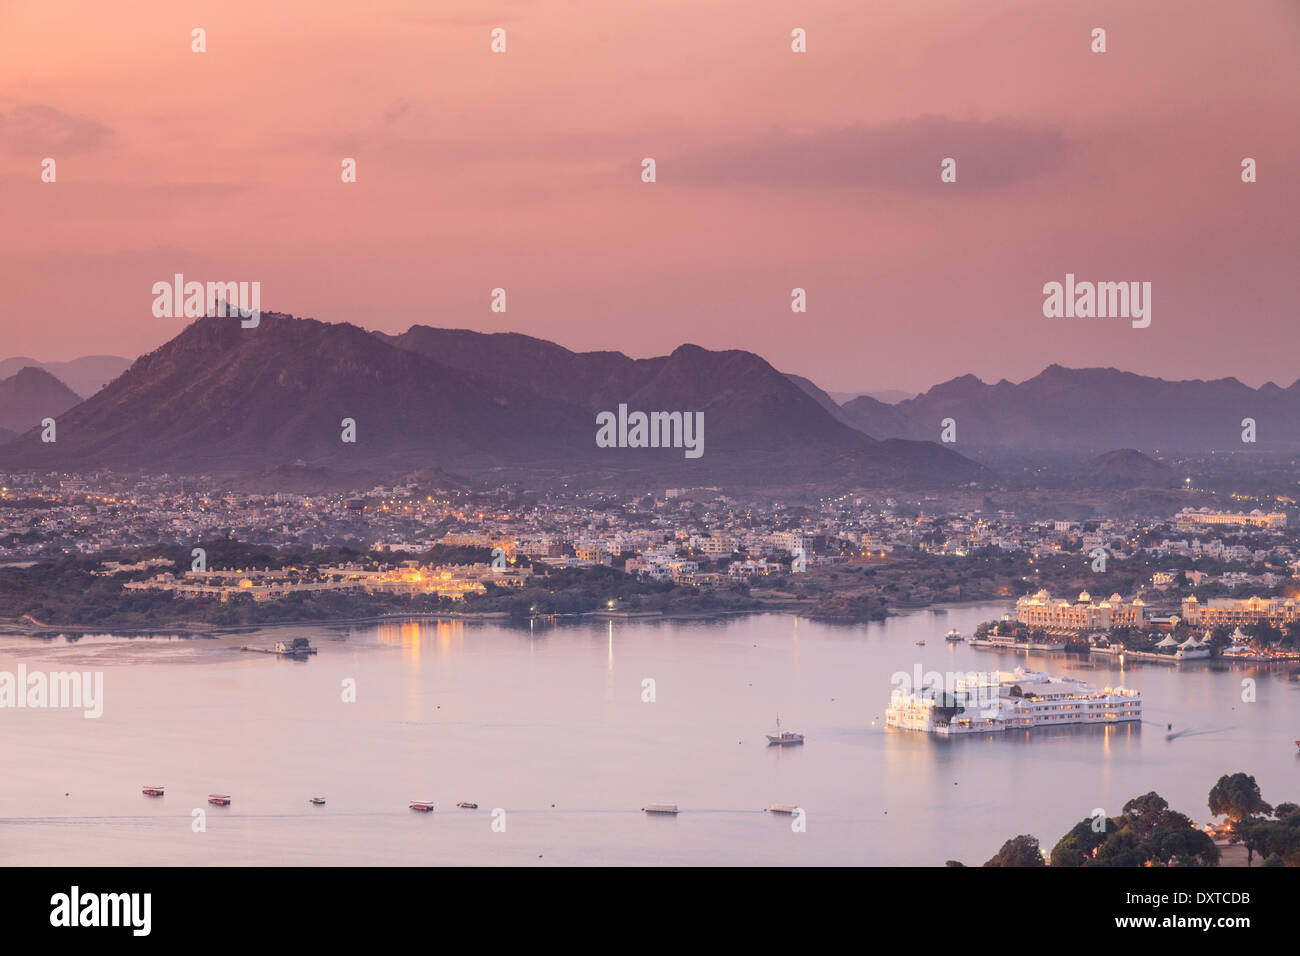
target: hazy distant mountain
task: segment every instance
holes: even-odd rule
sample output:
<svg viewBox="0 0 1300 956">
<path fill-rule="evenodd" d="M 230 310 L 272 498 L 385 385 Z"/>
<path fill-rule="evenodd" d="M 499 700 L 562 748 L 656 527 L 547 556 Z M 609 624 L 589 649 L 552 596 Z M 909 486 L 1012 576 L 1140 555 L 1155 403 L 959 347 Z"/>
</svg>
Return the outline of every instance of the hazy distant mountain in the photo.
<svg viewBox="0 0 1300 956">
<path fill-rule="evenodd" d="M 564 407 L 389 346 L 361 328 L 264 313 L 257 329 L 242 329 L 237 319 L 198 319 L 165 345 L 136 361 L 124 375 L 60 419 L 57 445 L 42 445 L 31 432 L 0 452 L 0 461 L 28 466 L 143 468 L 149 470 L 237 472 L 302 461 L 339 469 L 420 467 L 432 448 L 438 456 L 484 467 L 559 451 L 589 437 L 586 422 Z M 342 443 L 342 419 L 356 420 L 358 442 Z"/>
<path fill-rule="evenodd" d="M 1005 380 L 989 386 L 970 374 L 938 385 L 917 397 L 890 405 L 859 397 L 843 406 L 853 425 L 872 436 L 938 440 L 944 418 L 956 420 L 957 450 L 965 446 L 1092 452 L 1123 447 L 1165 452 L 1282 447 L 1300 442 L 1300 381 L 1284 389 L 1271 383 L 1254 390 L 1235 379 L 1171 381 L 1110 369 L 1068 369 L 1055 364 L 1019 385 Z M 1258 440 L 1254 446 L 1241 442 L 1244 418 L 1255 420 Z"/>
<path fill-rule="evenodd" d="M 282 467 L 389 474 L 433 467 L 482 481 L 503 480 L 609 483 L 652 477 L 673 483 L 735 482 L 783 487 L 834 480 L 856 482 L 948 482 L 978 475 L 980 467 L 936 443 L 877 442 L 841 422 L 762 359 L 743 351 L 711 352 L 688 344 L 663 357 L 635 360 L 616 352 L 577 353 L 535 338 L 416 327 L 397 337 L 355 328 L 264 312 L 257 329 L 242 329 L 237 319 L 199 319 L 165 345 L 140 359 L 109 386 L 60 418 L 58 443 L 46 446 L 30 431 L 0 451 L 0 466 L 80 469 L 100 466 L 230 474 L 264 473 L 272 481 Z M 691 461 L 678 449 L 602 449 L 595 446 L 597 411 L 616 412 L 620 402 L 633 411 L 704 411 L 705 455 Z M 356 420 L 357 443 L 341 442 L 342 419 Z"/>
<path fill-rule="evenodd" d="M 577 353 L 547 341 L 515 333 L 487 334 L 464 330 L 415 326 L 398 336 L 376 333 L 380 338 L 454 366 L 525 386 L 543 396 L 571 403 L 591 413 L 615 409 L 623 402 L 632 410 L 704 411 L 709 462 L 693 462 L 672 471 L 683 480 L 711 473 L 716 480 L 785 486 L 832 479 L 847 482 L 948 481 L 975 476 L 980 467 L 933 443 L 861 441 L 862 436 L 796 383 L 755 354 L 739 350 L 713 351 L 683 344 L 667 356 L 636 360 L 612 351 Z M 634 453 L 620 459 L 601 456 L 598 463 L 669 461 L 658 451 Z"/>
<path fill-rule="evenodd" d="M 818 387 L 815 383 L 804 377 L 789 373 L 785 373 L 787 378 L 798 386 L 838 421 L 853 426 L 852 422 L 832 396 Z"/>
<path fill-rule="evenodd" d="M 637 360 L 615 351 L 576 352 L 531 336 L 415 326 L 398 336 L 266 312 L 257 330 L 226 319 L 199 319 L 84 402 L 46 370 L 24 367 L 0 385 L 0 466 L 135 469 L 265 476 L 271 482 L 322 486 L 337 477 L 436 469 L 465 480 L 618 485 L 623 482 L 744 484 L 775 488 L 945 483 L 972 480 L 981 469 L 957 451 L 995 454 L 998 449 L 1107 455 L 1086 464 L 1080 476 L 1099 481 L 1162 483 L 1164 466 L 1141 454 L 1300 446 L 1300 383 L 1251 389 L 1235 379 L 1171 382 L 1110 369 L 1067 369 L 1054 364 L 1026 382 L 988 385 L 969 374 L 892 405 L 863 394 L 838 407 L 830 395 L 802 376 L 782 374 L 755 353 L 682 345 L 669 355 Z M 595 447 L 595 415 L 624 404 L 632 411 L 704 411 L 705 456 L 694 461 L 667 449 L 602 449 Z M 32 429 L 44 417 L 58 418 L 58 442 L 46 445 Z M 944 418 L 956 419 L 956 446 L 936 444 Z M 1242 419 L 1255 420 L 1258 444 L 1242 446 Z M 342 419 L 357 420 L 358 443 L 341 442 Z M 111 370 L 110 356 L 79 361 Z"/>
<path fill-rule="evenodd" d="M 887 404 L 894 404 L 900 401 L 915 397 L 917 393 L 893 389 L 848 392 L 838 391 L 830 391 L 826 393 L 836 402 L 842 405 L 853 399 L 863 395 Z"/>
<path fill-rule="evenodd" d="M 82 399 L 57 378 L 40 368 L 25 367 L 6 378 L 0 379 L 0 428 L 20 433 L 39 424 L 46 417 L 59 419 L 65 411 L 79 403 Z"/>
<path fill-rule="evenodd" d="M 863 395 L 852 399 L 842 406 L 842 413 L 851 425 L 874 437 L 901 437 L 907 435 L 912 429 L 910 419 L 895 405 L 887 404 L 869 396 Z M 937 438 L 939 434 L 937 428 L 931 437 Z"/>
<path fill-rule="evenodd" d="M 1079 464 L 1073 471 L 1086 484 L 1094 486 L 1129 487 L 1140 485 L 1157 486 L 1167 484 L 1173 479 L 1174 471 L 1169 465 L 1151 458 L 1134 449 L 1119 449 L 1097 456 Z"/>
<path fill-rule="evenodd" d="M 25 357 L 17 357 L 0 360 L 0 379 L 10 375 L 24 367 L 35 367 L 43 369 L 53 375 L 80 396 L 87 397 L 98 391 L 130 366 L 131 360 L 115 356 L 96 355 L 82 357 L 65 362 L 41 362 Z"/>
<path fill-rule="evenodd" d="M 805 387 L 778 372 L 761 357 L 741 350 L 714 352 L 685 344 L 667 356 L 636 360 L 616 351 L 574 352 L 551 342 L 516 333 L 485 334 L 466 330 L 414 326 L 399 336 L 376 333 L 380 339 L 462 369 L 520 385 L 545 397 L 563 401 L 593 412 L 616 409 L 621 402 L 633 409 L 693 409 L 718 413 L 729 407 L 739 414 L 716 415 L 719 425 L 710 427 L 709 438 L 721 441 L 733 434 L 751 433 L 756 438 L 765 432 L 769 442 L 813 435 L 833 441 L 857 441 L 836 425 L 812 413 Z M 813 402 L 835 418 L 823 397 L 811 396 Z"/>
</svg>

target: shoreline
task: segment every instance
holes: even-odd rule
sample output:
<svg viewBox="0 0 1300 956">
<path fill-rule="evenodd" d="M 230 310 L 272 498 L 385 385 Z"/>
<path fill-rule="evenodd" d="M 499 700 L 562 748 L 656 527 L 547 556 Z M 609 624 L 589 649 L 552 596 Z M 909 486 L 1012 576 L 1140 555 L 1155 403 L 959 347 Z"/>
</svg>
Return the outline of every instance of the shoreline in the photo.
<svg viewBox="0 0 1300 956">
<path fill-rule="evenodd" d="M 1300 659 L 1289 657 L 1271 659 L 1259 657 L 1229 656 L 1182 658 L 1149 652 L 1125 650 L 1121 651 L 1106 651 L 1093 648 L 1086 653 L 1067 649 L 1063 646 L 1037 643 L 1009 644 L 971 638 L 966 641 L 969 646 L 982 650 L 1009 651 L 1026 654 L 1033 653 L 1060 655 L 1085 660 L 1093 659 L 1117 663 L 1121 658 L 1130 658 L 1135 662 L 1145 662 L 1180 665 L 1186 664 L 1235 663 L 1258 665 L 1271 665 L 1300 664 Z"/>
<path fill-rule="evenodd" d="M 394 623 L 413 621 L 460 621 L 489 623 L 516 621 L 521 624 L 534 620 L 580 620 L 584 619 L 638 621 L 654 620 L 669 621 L 710 620 L 752 615 L 787 614 L 834 626 L 858 626 L 876 623 L 908 614 L 964 605 L 990 603 L 979 599 L 964 599 L 888 609 L 884 617 L 855 620 L 809 615 L 802 606 L 792 607 L 779 604 L 760 608 L 673 612 L 598 610 L 534 615 L 520 619 L 505 611 L 461 612 L 449 611 L 407 613 L 336 619 L 310 619 L 237 625 L 219 625 L 202 622 L 182 622 L 157 624 L 146 627 L 125 627 L 109 625 L 78 625 L 24 624 L 14 620 L 0 621 L 0 636 L 55 637 L 62 635 L 110 634 L 128 636 L 175 636 L 199 638 L 277 629 Z"/>
<path fill-rule="evenodd" d="M 310 619 L 237 625 L 219 625 L 200 622 L 181 622 L 140 627 L 125 627 L 109 625 L 23 625 L 10 622 L 0 623 L 0 636 L 49 637 L 64 635 L 114 634 L 144 637 L 157 636 L 176 636 L 201 638 L 266 630 L 313 627 L 329 628 L 342 626 L 409 622 L 414 621 L 459 621 L 475 623 L 498 623 L 504 621 L 516 621 L 521 625 L 529 621 L 550 619 L 649 620 L 675 621 L 720 619 L 727 617 L 773 613 L 795 613 L 786 608 L 755 609 L 668 613 L 653 611 L 627 612 L 595 611 L 535 615 L 525 618 L 516 617 L 505 611 L 409 613 L 338 619 Z"/>
</svg>

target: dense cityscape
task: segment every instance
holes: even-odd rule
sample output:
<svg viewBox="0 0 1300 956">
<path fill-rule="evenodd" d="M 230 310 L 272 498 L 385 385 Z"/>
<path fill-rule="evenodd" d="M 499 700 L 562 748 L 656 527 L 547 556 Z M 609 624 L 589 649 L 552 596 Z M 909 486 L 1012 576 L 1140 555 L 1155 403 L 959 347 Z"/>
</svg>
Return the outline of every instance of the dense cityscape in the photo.
<svg viewBox="0 0 1300 956">
<path fill-rule="evenodd" d="M 233 493 L 213 479 L 164 475 L 140 480 L 100 472 L 86 477 L 10 475 L 0 492 L 0 591 L 7 626 L 28 629 L 104 625 L 166 626 L 182 622 L 247 623 L 318 619 L 313 600 L 349 594 L 366 600 L 353 611 L 392 614 L 407 611 L 529 616 L 558 613 L 675 614 L 794 610 L 825 620 L 870 621 L 907 608 L 974 599 L 1018 598 L 1014 616 L 979 637 L 1046 646 L 1089 634 L 1124 633 L 1130 653 L 1163 653 L 1162 632 L 1219 632 L 1213 652 L 1233 650 L 1222 634 L 1251 628 L 1254 653 L 1294 652 L 1300 588 L 1300 542 L 1292 499 L 1185 492 L 1201 500 L 1226 499 L 1228 507 L 1184 506 L 1172 514 L 1139 518 L 1030 518 L 996 506 L 993 493 L 973 508 L 955 494 L 854 494 L 802 501 L 728 494 L 714 488 L 669 488 L 628 495 L 422 488 L 414 481 L 349 494 Z M 83 620 L 59 591 L 90 581 L 122 614 L 86 607 Z M 148 602 L 148 617 L 131 619 L 132 597 Z M 74 577 L 51 580 L 43 568 L 69 568 Z"/>
<path fill-rule="evenodd" d="M 716 869 L 758 901 L 774 894 L 763 869 L 792 870 L 780 903 L 890 946 L 979 926 L 1026 945 L 1156 928 L 1288 936 L 1300 849 L 1300 379 L 1294 355 L 1300 224 L 1300 2 L 1005 3 L 608 3 L 562 0 L 96 4 L 8 0 L 0 10 L 0 181 L 4 210 L 5 311 L 0 332 L 0 865 L 24 868 L 0 908 L 9 936 L 153 937 L 180 945 L 264 937 L 265 901 L 293 901 L 299 943 L 428 932 L 428 907 L 401 905 L 420 869 L 455 868 L 462 923 L 500 924 L 500 868 L 549 870 L 506 898 L 514 925 L 595 892 L 633 901 L 600 917 L 618 937 L 643 922 L 647 893 L 622 874 L 659 867 L 693 898 L 711 901 Z M 889 874 L 867 921 L 838 870 L 921 868 Z M 287 887 L 327 883 L 324 907 Z"/>
</svg>

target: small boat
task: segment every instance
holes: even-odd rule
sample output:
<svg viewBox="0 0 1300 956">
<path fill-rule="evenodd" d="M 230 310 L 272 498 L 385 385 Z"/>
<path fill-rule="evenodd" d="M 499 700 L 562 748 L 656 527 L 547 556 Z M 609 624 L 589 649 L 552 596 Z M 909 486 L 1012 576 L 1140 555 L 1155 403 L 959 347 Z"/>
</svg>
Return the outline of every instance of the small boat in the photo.
<svg viewBox="0 0 1300 956">
<path fill-rule="evenodd" d="M 434 810 L 434 803 L 431 801 L 420 801 L 411 801 L 409 805 L 410 809 L 422 812 L 430 812 Z"/>
<path fill-rule="evenodd" d="M 1300 750 L 1300 740 L 1299 740 L 1294 741 L 1294 742 L 1298 750 Z"/>
<path fill-rule="evenodd" d="M 777 716 L 777 730 L 776 734 L 770 734 L 766 735 L 770 745 L 786 745 L 801 744 L 805 741 L 802 734 L 790 731 L 783 731 L 780 724 L 779 715 Z"/>
<path fill-rule="evenodd" d="M 142 791 L 143 795 L 152 796 L 164 796 L 164 787 L 160 786 L 143 786 Z"/>
<path fill-rule="evenodd" d="M 642 808 L 643 812 L 654 814 L 663 814 L 674 815 L 680 812 L 676 804 L 649 804 Z"/>
<path fill-rule="evenodd" d="M 311 797 L 309 802 L 314 805 L 324 805 L 326 802 L 325 798 L 318 796 Z"/>
<path fill-rule="evenodd" d="M 792 815 L 798 810 L 797 806 L 793 805 L 777 804 L 773 804 L 766 810 L 772 813 Z"/>
<path fill-rule="evenodd" d="M 964 640 L 964 637 L 958 629 L 953 628 L 946 635 L 945 640 L 951 642 L 960 642 Z"/>
<path fill-rule="evenodd" d="M 925 641 L 917 641 L 915 646 L 925 646 Z"/>
<path fill-rule="evenodd" d="M 221 806 L 226 806 L 230 805 L 231 801 L 230 795 L 210 794 L 207 801 L 211 804 Z"/>
<path fill-rule="evenodd" d="M 478 809 L 478 804 L 473 802 L 463 801 L 457 804 L 457 808 L 472 809 Z"/>
</svg>

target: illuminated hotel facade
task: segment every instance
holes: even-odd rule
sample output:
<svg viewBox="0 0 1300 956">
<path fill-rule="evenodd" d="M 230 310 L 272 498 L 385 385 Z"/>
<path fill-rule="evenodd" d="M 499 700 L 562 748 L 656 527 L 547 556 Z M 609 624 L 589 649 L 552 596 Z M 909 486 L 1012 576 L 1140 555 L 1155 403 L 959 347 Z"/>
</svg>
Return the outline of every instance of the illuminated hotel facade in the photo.
<svg viewBox="0 0 1300 956">
<path fill-rule="evenodd" d="M 1176 526 L 1183 527 L 1204 526 L 1209 525 L 1250 526 L 1268 529 L 1281 529 L 1286 527 L 1287 521 L 1285 513 L 1265 513 L 1258 509 L 1248 513 L 1210 512 L 1206 510 L 1197 511 L 1189 509 L 1184 509 L 1176 515 Z"/>
<path fill-rule="evenodd" d="M 1013 672 L 997 672 L 958 679 L 951 694 L 933 685 L 916 690 L 895 689 L 885 713 L 886 727 L 944 735 L 954 735 L 1085 724 L 1115 724 L 1141 721 L 1142 699 L 1140 692 L 1125 688 L 1098 689 L 1086 682 L 1070 678 L 1058 678 L 1018 668 Z"/>
<path fill-rule="evenodd" d="M 1064 599 L 1054 600 L 1044 588 L 1032 595 L 1020 598 L 1016 605 L 1016 618 L 1018 622 L 1031 627 L 1079 630 L 1088 629 L 1106 629 L 1125 626 L 1141 626 L 1144 620 L 1145 605 L 1139 598 L 1127 603 L 1117 592 L 1101 602 L 1095 602 L 1086 590 L 1072 603 Z"/>
<path fill-rule="evenodd" d="M 1220 626 L 1233 626 L 1263 621 L 1275 625 L 1289 624 L 1300 620 L 1300 607 L 1294 598 L 1267 598 L 1253 597 L 1245 599 L 1211 599 L 1203 604 L 1193 595 L 1182 600 L 1182 619 L 1191 626 L 1212 628 Z"/>
<path fill-rule="evenodd" d="M 124 582 L 126 590 L 164 590 L 188 598 L 215 598 L 223 602 L 241 594 L 259 602 L 282 599 L 298 593 L 360 591 L 374 594 L 429 595 L 459 600 L 470 594 L 484 594 L 488 582 L 504 586 L 524 587 L 532 574 L 529 568 L 495 569 L 486 564 L 436 566 L 411 566 L 372 569 L 345 565 L 323 567 L 311 572 L 292 572 L 288 569 L 188 571 L 181 578 L 171 573 L 163 573 L 146 580 Z"/>
</svg>

